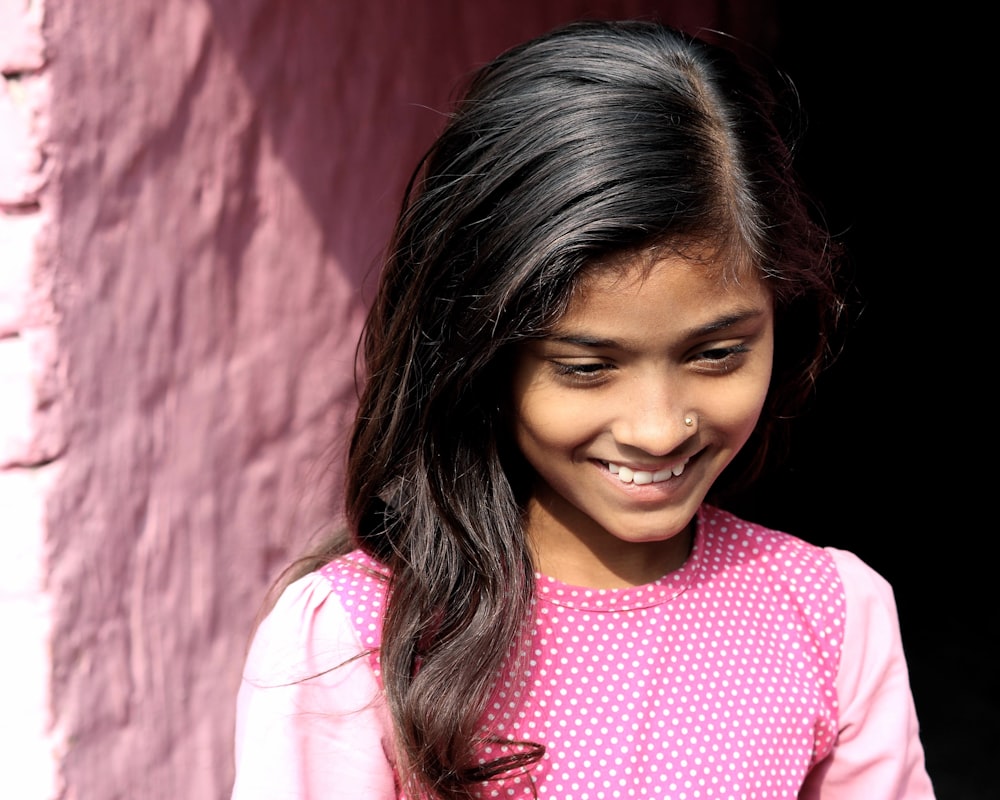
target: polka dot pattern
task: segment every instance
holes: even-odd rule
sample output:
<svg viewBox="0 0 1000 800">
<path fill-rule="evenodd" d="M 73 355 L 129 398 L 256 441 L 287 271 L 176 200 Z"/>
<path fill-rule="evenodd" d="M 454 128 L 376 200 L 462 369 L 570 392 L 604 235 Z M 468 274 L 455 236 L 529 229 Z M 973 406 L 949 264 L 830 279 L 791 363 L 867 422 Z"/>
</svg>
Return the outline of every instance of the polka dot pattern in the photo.
<svg viewBox="0 0 1000 800">
<path fill-rule="evenodd" d="M 845 622 L 844 592 L 832 559 L 825 551 L 788 535 L 746 523 L 725 512 L 707 506 L 700 511 L 693 552 L 682 568 L 649 585 L 621 590 L 597 590 L 570 586 L 539 574 L 531 628 L 498 679 L 495 694 L 483 720 L 483 729 L 504 739 L 536 741 L 546 746 L 545 758 L 531 772 L 539 799 L 610 800 L 621 798 L 669 798 L 673 800 L 795 798 L 809 768 L 832 750 L 837 724 L 837 700 L 834 686 Z M 342 563 L 324 569 L 367 647 L 378 648 L 384 584 L 369 573 Z M 513 776 L 482 786 L 482 798 L 531 798 L 532 789 L 526 776 Z M 485 746 L 482 759 L 496 758 L 503 745 Z M 372 566 L 363 555 L 353 554 L 356 565 Z"/>
</svg>

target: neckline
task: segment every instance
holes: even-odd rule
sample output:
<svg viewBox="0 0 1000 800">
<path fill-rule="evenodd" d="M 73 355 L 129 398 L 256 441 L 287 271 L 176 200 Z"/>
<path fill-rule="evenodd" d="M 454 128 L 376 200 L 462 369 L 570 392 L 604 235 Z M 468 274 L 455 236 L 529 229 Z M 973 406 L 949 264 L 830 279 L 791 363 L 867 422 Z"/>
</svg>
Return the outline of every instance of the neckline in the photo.
<svg viewBox="0 0 1000 800">
<path fill-rule="evenodd" d="M 604 612 L 632 611 L 666 603 L 683 593 L 691 584 L 701 562 L 705 541 L 702 505 L 696 515 L 691 550 L 683 565 L 649 583 L 632 587 L 603 589 L 568 584 L 550 576 L 536 572 L 536 601 L 581 611 Z"/>
</svg>

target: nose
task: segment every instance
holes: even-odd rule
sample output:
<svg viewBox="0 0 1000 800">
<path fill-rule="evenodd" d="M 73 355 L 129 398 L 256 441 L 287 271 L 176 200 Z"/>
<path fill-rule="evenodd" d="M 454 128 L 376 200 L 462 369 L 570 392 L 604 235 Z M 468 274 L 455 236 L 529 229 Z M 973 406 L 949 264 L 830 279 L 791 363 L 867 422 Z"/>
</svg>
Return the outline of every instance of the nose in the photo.
<svg viewBox="0 0 1000 800">
<path fill-rule="evenodd" d="M 661 379 L 657 381 L 637 381 L 634 389 L 625 400 L 626 407 L 618 410 L 612 432 L 619 445 L 638 449 L 649 455 L 661 457 L 675 451 L 697 433 L 699 426 L 698 414 L 687 404 L 679 391 Z"/>
</svg>

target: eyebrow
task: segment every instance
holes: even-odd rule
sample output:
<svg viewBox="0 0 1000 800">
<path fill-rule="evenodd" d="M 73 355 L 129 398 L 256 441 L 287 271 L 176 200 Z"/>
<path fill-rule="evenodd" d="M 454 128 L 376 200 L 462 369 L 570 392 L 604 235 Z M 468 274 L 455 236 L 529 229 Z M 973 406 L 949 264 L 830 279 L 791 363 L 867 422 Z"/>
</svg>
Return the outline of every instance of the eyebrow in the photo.
<svg viewBox="0 0 1000 800">
<path fill-rule="evenodd" d="M 714 334 L 750 320 L 760 317 L 765 313 L 764 309 L 755 306 L 751 308 L 739 309 L 710 321 L 682 332 L 680 339 L 685 340 L 695 339 Z M 621 348 L 621 343 L 616 340 L 590 336 L 584 333 L 575 333 L 570 332 L 563 334 L 557 334 L 546 337 L 549 341 L 569 344 L 587 348 Z"/>
<path fill-rule="evenodd" d="M 685 331 L 684 338 L 695 338 L 716 333 L 750 320 L 755 319 L 764 315 L 765 310 L 757 306 L 738 309 L 729 314 L 724 315 L 703 325 Z"/>
</svg>

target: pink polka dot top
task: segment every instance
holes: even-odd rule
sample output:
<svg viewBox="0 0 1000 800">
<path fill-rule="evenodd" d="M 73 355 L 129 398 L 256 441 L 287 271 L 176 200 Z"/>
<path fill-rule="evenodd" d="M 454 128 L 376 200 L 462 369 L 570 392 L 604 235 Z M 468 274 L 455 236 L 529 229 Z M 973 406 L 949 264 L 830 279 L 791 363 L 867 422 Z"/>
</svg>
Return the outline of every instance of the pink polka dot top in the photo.
<svg viewBox="0 0 1000 800">
<path fill-rule="evenodd" d="M 570 800 L 744 798 L 933 797 L 916 734 L 908 683 L 898 709 L 914 728 L 898 742 L 901 751 L 917 750 L 888 778 L 850 762 L 843 774 L 851 776 L 867 771 L 872 781 L 893 781 L 905 793 L 867 794 L 830 793 L 830 770 L 844 727 L 839 694 L 848 685 L 841 673 L 849 601 L 841 566 L 845 561 L 866 580 L 882 580 L 849 554 L 816 547 L 789 535 L 748 523 L 707 505 L 699 513 L 692 552 L 683 567 L 650 584 L 627 589 L 597 590 L 567 585 L 538 574 L 532 623 L 499 680 L 481 724 L 500 739 L 544 744 L 545 756 L 529 772 L 482 784 L 482 798 Z M 313 655 L 371 650 L 369 658 L 354 661 L 351 674 L 365 672 L 364 680 L 341 675 L 339 690 L 357 693 L 351 713 L 368 735 L 341 733 L 345 746 L 378 751 L 354 756 L 366 765 L 358 777 L 360 794 L 332 793 L 331 797 L 402 799 L 392 773 L 391 724 L 380 700 L 378 649 L 384 586 L 368 557 L 358 552 L 325 566 L 309 583 L 309 614 L 332 595 L 340 623 Z M 241 713 L 246 728 L 252 697 L 265 689 L 241 689 Z M 503 754 L 504 744 L 484 746 L 484 761 Z M 340 728 L 352 725 L 339 706 Z M 304 792 L 280 797 L 322 797 Z M 834 770 L 834 783 L 847 780 Z M 300 691 L 296 704 L 309 702 Z"/>
</svg>

